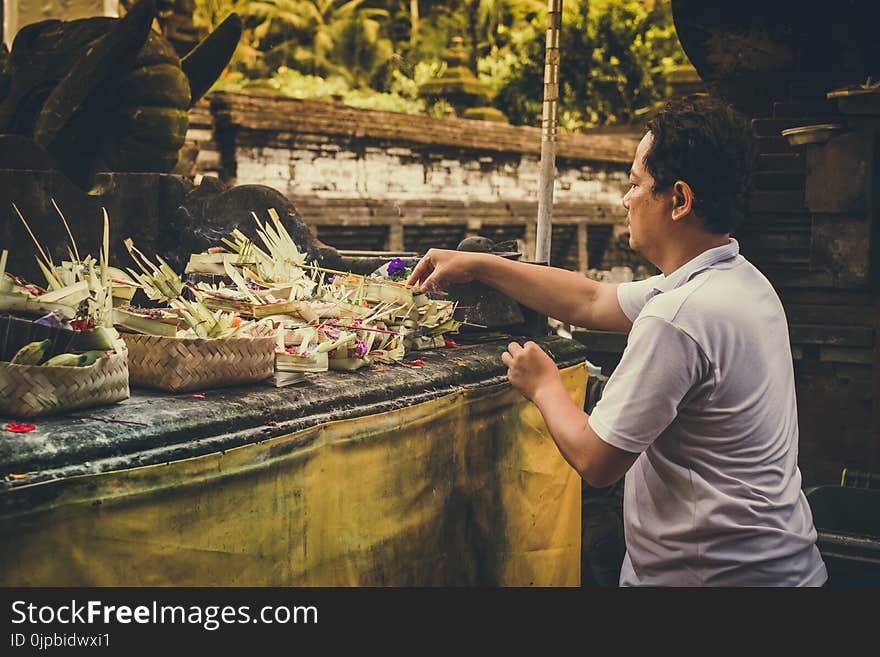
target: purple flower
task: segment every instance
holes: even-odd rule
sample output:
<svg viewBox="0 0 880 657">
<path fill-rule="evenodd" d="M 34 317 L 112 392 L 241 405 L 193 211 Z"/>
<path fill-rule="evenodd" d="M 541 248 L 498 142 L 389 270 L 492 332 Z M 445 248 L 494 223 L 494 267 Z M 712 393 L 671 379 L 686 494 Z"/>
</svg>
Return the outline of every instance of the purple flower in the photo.
<svg viewBox="0 0 880 657">
<path fill-rule="evenodd" d="M 62 324 L 60 317 L 62 317 L 58 311 L 51 311 L 50 313 L 34 321 L 35 324 L 47 326 L 51 328 L 61 328 Z"/>
<path fill-rule="evenodd" d="M 402 259 L 398 257 L 399 258 L 394 258 L 388 263 L 387 268 L 387 275 L 392 278 L 398 276 L 406 271 L 406 267 Z"/>
<path fill-rule="evenodd" d="M 355 345 L 355 353 L 358 358 L 362 358 L 367 352 L 367 347 L 365 341 L 361 338 L 357 338 Z"/>
</svg>

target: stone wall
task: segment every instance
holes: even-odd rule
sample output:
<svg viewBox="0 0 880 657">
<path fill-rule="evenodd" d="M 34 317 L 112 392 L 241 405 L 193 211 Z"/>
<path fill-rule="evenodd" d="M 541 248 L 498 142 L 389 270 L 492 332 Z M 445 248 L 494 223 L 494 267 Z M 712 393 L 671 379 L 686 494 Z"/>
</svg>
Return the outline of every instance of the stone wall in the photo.
<svg viewBox="0 0 880 657">
<path fill-rule="evenodd" d="M 328 198 L 364 197 L 379 200 L 463 199 L 484 202 L 534 199 L 539 179 L 539 162 L 537 158 L 515 153 L 486 153 L 455 147 L 432 149 L 378 143 L 369 145 L 351 140 L 341 143 L 306 135 L 297 140 L 293 148 L 276 148 L 265 146 L 240 146 L 235 152 L 236 166 L 235 178 L 238 184 L 262 181 L 295 197 L 312 195 Z M 558 173 L 555 200 L 561 203 L 591 203 L 612 208 L 620 202 L 620 190 L 626 183 L 626 174 L 619 166 L 581 165 L 577 162 L 566 162 Z"/>
<path fill-rule="evenodd" d="M 479 234 L 498 239 L 517 239 L 528 257 L 533 256 L 541 138 L 540 129 L 452 118 L 440 119 L 348 107 L 337 103 L 218 92 L 192 110 L 188 137 L 190 151 L 182 166 L 194 175 L 216 175 L 229 184 L 265 184 L 285 193 L 323 241 L 342 249 L 365 250 L 422 251 L 432 246 L 453 247 L 466 235 Z M 603 262 L 605 247 L 626 221 L 620 202 L 628 180 L 628 171 L 639 135 L 629 132 L 616 134 L 562 135 L 557 144 L 557 174 L 554 197 L 552 263 L 580 270 L 616 264 Z"/>
</svg>

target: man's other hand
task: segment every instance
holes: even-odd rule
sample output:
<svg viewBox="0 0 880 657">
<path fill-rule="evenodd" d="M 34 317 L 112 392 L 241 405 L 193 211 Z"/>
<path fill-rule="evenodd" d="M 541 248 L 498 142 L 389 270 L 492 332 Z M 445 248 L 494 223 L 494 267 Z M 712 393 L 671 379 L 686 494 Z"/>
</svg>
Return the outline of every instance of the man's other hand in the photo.
<svg viewBox="0 0 880 657">
<path fill-rule="evenodd" d="M 562 387 L 561 377 L 555 362 L 535 343 L 530 341 L 521 346 L 515 342 L 510 343 L 507 351 L 502 354 L 501 360 L 508 368 L 508 379 L 528 400 L 535 401 L 535 396 L 539 391 Z"/>
</svg>

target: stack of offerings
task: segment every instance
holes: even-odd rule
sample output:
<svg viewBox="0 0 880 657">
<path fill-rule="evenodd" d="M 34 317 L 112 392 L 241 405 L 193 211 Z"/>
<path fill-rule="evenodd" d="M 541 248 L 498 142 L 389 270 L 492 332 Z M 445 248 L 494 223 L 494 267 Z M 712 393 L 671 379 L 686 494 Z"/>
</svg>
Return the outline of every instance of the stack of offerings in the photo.
<svg viewBox="0 0 880 657">
<path fill-rule="evenodd" d="M 59 208 L 54 205 L 69 237 L 68 259 L 56 264 L 42 247 L 17 207 L 13 208 L 35 243 L 39 254 L 37 261 L 46 279 L 46 288 L 41 287 L 6 272 L 7 250 L 0 252 L 0 415 L 27 418 L 113 403 L 129 398 L 129 372 L 125 346 L 113 326 L 113 298 L 124 298 L 128 293 L 126 284 L 114 282 L 121 273 L 108 266 L 109 242 L 109 223 L 106 210 L 103 215 L 103 243 L 99 259 L 89 256 L 82 257 L 67 223 Z"/>
<path fill-rule="evenodd" d="M 245 320 L 237 313 L 221 309 L 212 309 L 203 304 L 203 296 L 197 290 L 187 298 L 185 294 L 189 288 L 161 257 L 156 265 L 134 247 L 130 238 L 125 243 L 140 271 L 129 270 L 136 283 L 151 301 L 167 304 L 163 308 L 141 309 L 128 305 L 115 308 L 114 316 L 130 355 L 132 384 L 172 392 L 180 392 L 259 382 L 273 376 L 275 336 L 274 328 L 270 323 Z"/>
<path fill-rule="evenodd" d="M 391 261 L 368 277 L 324 268 L 308 263 L 284 227 L 275 210 L 269 209 L 269 222 L 262 223 L 254 214 L 259 245 L 237 230 L 208 252 L 191 256 L 186 272 L 199 278 L 221 279 L 217 284 L 201 280 L 193 286 L 193 291 L 208 309 L 228 311 L 273 327 L 275 337 L 275 384 L 284 385 L 301 380 L 306 373 L 339 370 L 353 371 L 374 363 L 400 363 L 408 351 L 444 346 L 446 334 L 457 330 L 461 324 L 453 319 L 455 302 L 434 300 L 405 285 L 406 270 L 401 261 Z"/>
</svg>

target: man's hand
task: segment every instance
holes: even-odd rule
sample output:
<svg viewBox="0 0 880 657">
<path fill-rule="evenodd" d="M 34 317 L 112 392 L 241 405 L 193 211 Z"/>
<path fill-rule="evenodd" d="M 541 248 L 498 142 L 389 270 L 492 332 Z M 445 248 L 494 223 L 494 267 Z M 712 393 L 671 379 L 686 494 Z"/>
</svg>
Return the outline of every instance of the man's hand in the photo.
<svg viewBox="0 0 880 657">
<path fill-rule="evenodd" d="M 502 354 L 501 360 L 508 368 L 508 379 L 529 400 L 534 401 L 539 391 L 564 390 L 560 374 L 555 363 L 536 343 L 529 341 L 522 346 L 515 342 L 510 343 L 507 351 Z"/>
<path fill-rule="evenodd" d="M 411 286 L 418 285 L 422 292 L 437 292 L 443 290 L 445 285 L 452 283 L 468 283 L 475 279 L 475 268 L 482 254 L 440 249 L 430 249 L 420 261 L 408 279 L 407 285 Z"/>
</svg>

